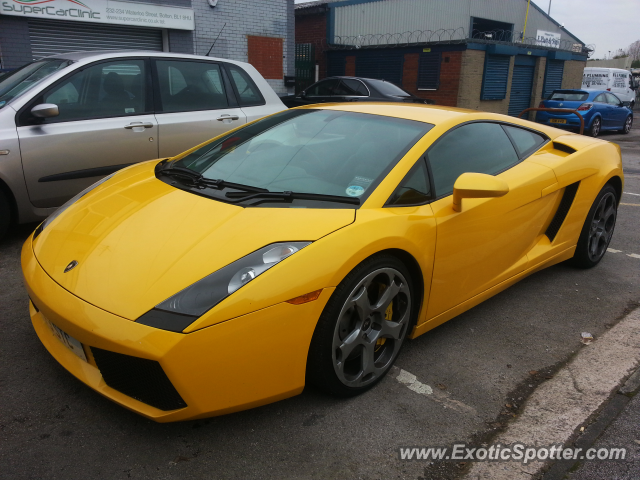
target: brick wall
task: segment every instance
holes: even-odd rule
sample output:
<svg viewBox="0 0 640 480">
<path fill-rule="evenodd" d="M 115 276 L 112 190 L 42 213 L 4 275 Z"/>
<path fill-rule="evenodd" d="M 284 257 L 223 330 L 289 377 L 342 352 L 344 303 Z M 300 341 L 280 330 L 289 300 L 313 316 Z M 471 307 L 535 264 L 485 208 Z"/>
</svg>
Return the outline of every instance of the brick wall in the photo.
<svg viewBox="0 0 640 480">
<path fill-rule="evenodd" d="M 278 77 L 267 81 L 277 93 L 283 94 L 294 90 L 284 87 L 283 75 L 294 75 L 294 42 L 293 33 L 294 25 L 293 18 L 294 0 L 220 0 L 215 8 L 211 8 L 206 0 L 193 0 L 192 5 L 195 12 L 196 28 L 193 34 L 194 48 L 196 54 L 205 55 L 225 24 L 226 25 L 209 56 L 249 62 L 249 36 L 279 38 L 283 43 L 281 70 Z"/>
<path fill-rule="evenodd" d="M 569 61 L 565 61 L 564 66 L 562 82 L 562 89 L 577 89 L 581 88 L 582 83 L 583 71 L 586 66 L 587 62 L 585 61 L 578 61 L 573 60 Z"/>
<path fill-rule="evenodd" d="M 457 106 L 463 108 L 486 111 L 496 113 L 507 114 L 509 101 L 514 61 L 515 57 L 511 57 L 508 77 L 507 88 L 505 99 L 501 100 L 480 100 L 480 96 L 484 70 L 484 66 L 485 52 L 480 50 L 466 50 L 462 52 L 461 65 L 461 71 L 458 95 Z"/>
<path fill-rule="evenodd" d="M 7 16 L 2 15 L 0 18 L 0 68 L 17 68 L 33 60 L 31 50 L 27 18 Z"/>
<path fill-rule="evenodd" d="M 345 75 L 348 76 L 355 76 L 356 74 L 356 57 L 354 56 L 347 56 L 345 60 Z"/>
<path fill-rule="evenodd" d="M 310 43 L 314 45 L 315 49 L 315 58 L 316 62 L 319 66 L 319 79 L 326 78 L 326 69 L 327 65 L 326 58 L 326 54 L 324 50 L 324 46 L 326 42 L 327 15 L 324 11 L 323 13 L 308 15 L 299 15 L 295 17 L 295 43 Z"/>
<path fill-rule="evenodd" d="M 413 53 L 405 54 L 404 58 L 403 77 L 403 88 L 419 97 L 429 99 L 435 100 L 437 105 L 453 106 L 457 105 L 461 69 L 462 51 L 455 51 L 451 52 L 441 52 L 441 59 L 440 80 L 438 90 L 417 90 L 420 53 Z"/>
<path fill-rule="evenodd" d="M 169 52 L 188 54 L 194 54 L 193 34 L 191 31 L 183 30 L 168 30 L 169 40 Z"/>
<path fill-rule="evenodd" d="M 277 79 L 282 78 L 283 66 L 283 38 L 270 37 L 248 36 L 248 60 L 262 75 L 266 79 Z"/>
</svg>

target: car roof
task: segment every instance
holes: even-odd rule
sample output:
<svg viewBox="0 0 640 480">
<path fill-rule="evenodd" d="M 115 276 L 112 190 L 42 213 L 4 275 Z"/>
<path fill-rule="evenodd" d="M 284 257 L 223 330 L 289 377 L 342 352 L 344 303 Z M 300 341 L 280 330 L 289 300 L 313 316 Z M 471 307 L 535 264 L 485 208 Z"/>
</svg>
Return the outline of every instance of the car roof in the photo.
<svg viewBox="0 0 640 480">
<path fill-rule="evenodd" d="M 215 57 L 176 53 L 139 50 L 98 50 L 94 51 L 82 51 L 57 54 L 42 59 L 62 59 L 74 61 L 82 61 L 126 57 L 162 57 L 185 58 L 215 61 L 222 61 L 237 64 L 242 64 L 247 62 L 241 62 Z"/>
</svg>

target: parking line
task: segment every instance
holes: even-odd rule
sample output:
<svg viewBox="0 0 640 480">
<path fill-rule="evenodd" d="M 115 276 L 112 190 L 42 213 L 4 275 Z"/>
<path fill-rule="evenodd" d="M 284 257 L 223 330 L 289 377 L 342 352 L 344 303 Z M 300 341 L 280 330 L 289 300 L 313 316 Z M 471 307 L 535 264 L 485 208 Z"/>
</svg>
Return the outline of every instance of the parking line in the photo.
<svg viewBox="0 0 640 480">
<path fill-rule="evenodd" d="M 623 192 L 623 194 L 638 196 L 640 196 L 640 194 L 628 192 Z"/>
<path fill-rule="evenodd" d="M 623 251 L 620 250 L 613 249 L 611 248 L 607 248 L 607 252 L 614 253 L 619 253 Z"/>
<path fill-rule="evenodd" d="M 640 206 L 640 204 L 636 204 L 624 203 L 620 203 L 620 205 L 633 206 Z"/>
<path fill-rule="evenodd" d="M 640 259 L 640 255 L 632 253 L 633 254 L 628 254 L 626 255 L 633 258 L 637 258 Z"/>
</svg>

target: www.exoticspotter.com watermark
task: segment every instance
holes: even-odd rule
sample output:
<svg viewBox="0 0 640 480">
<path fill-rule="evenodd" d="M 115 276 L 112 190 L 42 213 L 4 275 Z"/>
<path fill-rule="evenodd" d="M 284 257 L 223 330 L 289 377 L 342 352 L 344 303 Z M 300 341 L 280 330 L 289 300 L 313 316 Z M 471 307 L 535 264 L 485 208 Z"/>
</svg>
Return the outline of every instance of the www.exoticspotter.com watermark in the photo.
<svg viewBox="0 0 640 480">
<path fill-rule="evenodd" d="M 525 464 L 535 461 L 558 460 L 622 460 L 626 458 L 627 449 L 622 447 L 596 448 L 585 449 L 573 447 L 565 447 L 561 445 L 539 446 L 533 446 L 517 443 L 509 445 L 503 445 L 499 444 L 488 446 L 475 447 L 467 444 L 455 444 L 450 447 L 399 447 L 399 460 L 422 460 L 432 461 L 436 460 L 463 461 L 493 461 L 518 462 Z"/>
</svg>

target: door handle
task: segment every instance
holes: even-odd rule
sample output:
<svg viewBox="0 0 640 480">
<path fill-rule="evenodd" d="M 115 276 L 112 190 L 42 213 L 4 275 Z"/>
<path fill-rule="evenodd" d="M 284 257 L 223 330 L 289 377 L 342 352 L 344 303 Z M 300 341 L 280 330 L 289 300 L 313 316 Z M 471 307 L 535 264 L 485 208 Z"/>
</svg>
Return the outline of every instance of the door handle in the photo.
<svg viewBox="0 0 640 480">
<path fill-rule="evenodd" d="M 239 116 L 237 115 L 223 114 L 217 118 L 218 121 L 229 120 L 238 120 L 239 118 Z"/>
<path fill-rule="evenodd" d="M 125 129 L 132 129 L 138 127 L 151 128 L 155 125 L 154 124 L 150 122 L 133 122 L 124 126 Z"/>
</svg>

